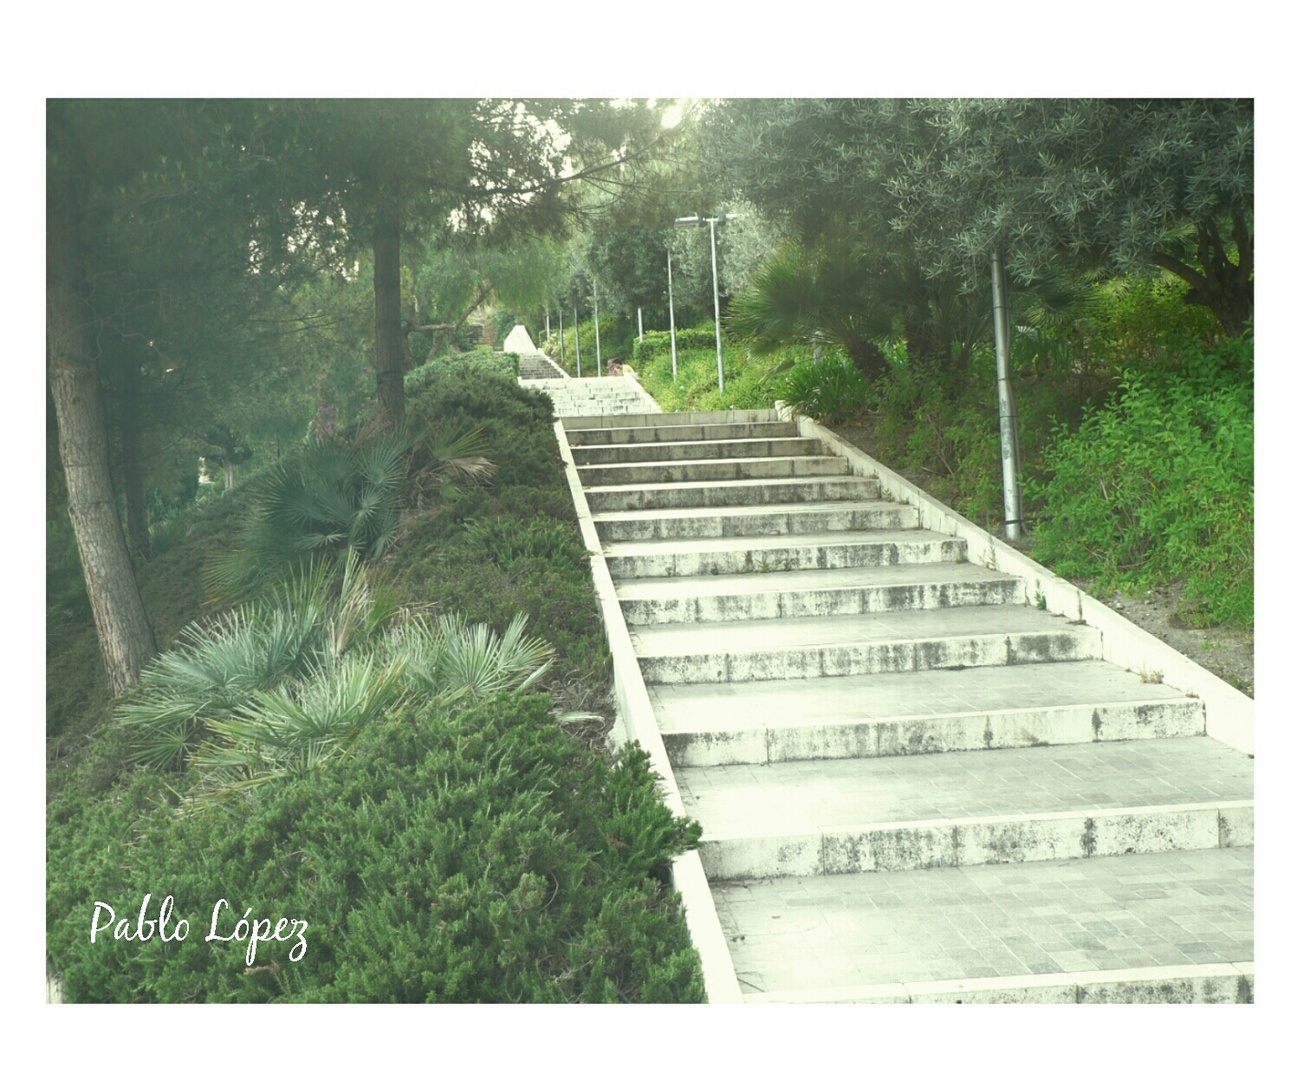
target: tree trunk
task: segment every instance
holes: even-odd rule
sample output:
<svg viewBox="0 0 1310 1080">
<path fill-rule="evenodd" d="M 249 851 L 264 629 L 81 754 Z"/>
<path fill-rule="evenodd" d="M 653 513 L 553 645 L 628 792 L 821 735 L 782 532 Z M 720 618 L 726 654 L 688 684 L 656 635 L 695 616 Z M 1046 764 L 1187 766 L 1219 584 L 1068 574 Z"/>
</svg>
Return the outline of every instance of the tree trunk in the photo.
<svg viewBox="0 0 1310 1080">
<path fill-rule="evenodd" d="M 379 406 L 384 425 L 393 429 L 401 427 L 405 422 L 404 367 L 401 330 L 400 227 L 394 204 L 383 198 L 373 236 L 375 312 L 376 373 Z"/>
<path fill-rule="evenodd" d="M 124 369 L 121 442 L 123 475 L 129 545 L 133 555 L 142 560 L 150 560 L 151 554 L 148 508 L 140 456 L 140 435 L 138 413 L 139 365 L 129 357 Z"/>
<path fill-rule="evenodd" d="M 1228 257 L 1225 244 L 1217 224 L 1211 220 L 1197 225 L 1197 258 L 1200 270 L 1162 253 L 1155 253 L 1154 260 L 1159 266 L 1184 279 L 1191 287 L 1186 297 L 1187 302 L 1211 307 L 1229 337 L 1240 337 L 1254 315 L 1253 241 L 1243 216 L 1239 212 L 1232 215 L 1233 238 L 1237 251 L 1237 263 L 1232 262 Z"/>
<path fill-rule="evenodd" d="M 871 384 L 890 371 L 889 363 L 883 351 L 877 344 L 855 335 L 843 340 L 842 344 L 855 367 L 862 372 Z"/>
<path fill-rule="evenodd" d="M 81 272 L 75 217 L 66 179 L 62 188 L 47 195 L 47 301 L 48 375 L 58 421 L 60 452 L 66 480 L 69 510 L 111 692 L 116 697 L 137 680 L 142 667 L 156 652 L 155 641 L 141 599 L 118 514 L 110 477 L 108 445 L 86 307 L 81 295 Z"/>
<path fill-rule="evenodd" d="M 231 460 L 224 461 L 224 490 L 230 492 L 234 487 L 234 466 Z"/>
</svg>

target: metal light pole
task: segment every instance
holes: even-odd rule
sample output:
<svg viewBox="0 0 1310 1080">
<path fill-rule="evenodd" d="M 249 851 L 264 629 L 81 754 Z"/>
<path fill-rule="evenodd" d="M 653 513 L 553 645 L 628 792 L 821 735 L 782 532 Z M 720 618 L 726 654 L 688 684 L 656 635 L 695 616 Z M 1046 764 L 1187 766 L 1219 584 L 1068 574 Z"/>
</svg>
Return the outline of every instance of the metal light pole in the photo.
<svg viewBox="0 0 1310 1080">
<path fill-rule="evenodd" d="M 1009 373 L 1010 326 L 1004 269 L 999 250 L 993 250 L 991 263 L 993 300 L 994 330 L 995 334 L 1003 479 L 1003 494 L 1006 538 L 1012 541 L 1019 540 L 1022 515 L 1021 496 L 1018 479 L 1018 453 L 1015 411 Z"/>
<path fill-rule="evenodd" d="M 644 342 L 644 335 L 642 323 L 642 309 L 639 304 L 637 307 L 637 318 L 639 337 L 639 342 Z"/>
<path fill-rule="evenodd" d="M 724 389 L 724 373 L 721 338 L 721 327 L 719 297 L 717 283 L 717 258 L 715 225 L 724 223 L 737 215 L 723 215 L 707 218 L 700 215 L 675 219 L 675 226 L 698 226 L 708 223 L 710 227 L 715 320 L 719 391 L 722 396 Z"/>
<path fill-rule="evenodd" d="M 597 371 L 598 377 L 602 376 L 601 346 L 600 343 L 598 309 L 598 300 L 594 281 L 592 282 L 593 304 L 593 319 L 595 332 L 597 363 Z"/>
<path fill-rule="evenodd" d="M 577 377 L 581 379 L 580 354 L 580 350 L 577 313 L 576 300 L 573 305 L 573 309 L 575 329 L 575 352 Z"/>
<path fill-rule="evenodd" d="M 674 315 L 673 286 L 671 268 L 671 250 L 666 248 L 666 253 L 668 260 L 669 317 L 670 321 L 670 334 L 672 357 L 672 374 L 675 379 L 677 375 L 676 342 L 676 333 Z"/>
</svg>

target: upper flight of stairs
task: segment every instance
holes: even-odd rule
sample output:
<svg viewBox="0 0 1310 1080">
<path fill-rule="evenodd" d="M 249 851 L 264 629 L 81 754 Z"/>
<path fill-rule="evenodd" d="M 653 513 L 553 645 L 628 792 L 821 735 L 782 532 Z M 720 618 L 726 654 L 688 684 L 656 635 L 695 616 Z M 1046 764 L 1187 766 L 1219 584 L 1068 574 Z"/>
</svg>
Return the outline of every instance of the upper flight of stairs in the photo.
<svg viewBox="0 0 1310 1080">
<path fill-rule="evenodd" d="M 917 510 L 884 499 L 878 485 L 769 412 L 615 415 L 608 400 L 568 398 L 567 405 L 597 404 L 591 414 L 562 411 L 569 445 L 685 807 L 704 827 L 701 857 L 746 1001 L 1059 1000 L 1072 1001 L 1251 1000 L 1253 996 L 1253 760 L 1207 736 L 1202 702 L 1101 660 L 1101 632 L 1029 605 L 1021 581 L 973 562 L 965 540 L 919 528 Z"/>
</svg>

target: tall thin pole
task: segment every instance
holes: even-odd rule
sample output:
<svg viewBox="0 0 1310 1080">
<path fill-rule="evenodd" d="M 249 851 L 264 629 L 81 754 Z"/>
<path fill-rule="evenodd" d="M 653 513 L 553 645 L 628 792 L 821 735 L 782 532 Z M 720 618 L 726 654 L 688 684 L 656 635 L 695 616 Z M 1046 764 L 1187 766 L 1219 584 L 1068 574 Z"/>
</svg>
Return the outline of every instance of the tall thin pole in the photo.
<svg viewBox="0 0 1310 1080">
<path fill-rule="evenodd" d="M 577 377 L 581 378 L 580 355 L 580 347 L 576 301 L 573 306 L 574 321 L 575 327 L 575 352 Z"/>
<path fill-rule="evenodd" d="M 593 280 L 593 316 L 596 342 L 597 364 L 598 377 L 603 374 L 601 367 L 601 353 L 599 329 L 598 308 L 598 302 L 595 284 Z"/>
<path fill-rule="evenodd" d="M 712 216 L 709 220 L 710 228 L 712 260 L 712 276 L 714 295 L 714 301 L 719 392 L 723 395 L 725 383 L 721 339 L 719 293 L 717 283 L 717 261 L 715 231 L 715 220 Z"/>
<path fill-rule="evenodd" d="M 545 339 L 543 342 L 543 351 L 546 344 L 549 344 L 550 330 L 550 313 L 548 303 L 544 305 L 545 311 Z"/>
<path fill-rule="evenodd" d="M 674 315 L 673 284 L 671 269 L 671 250 L 666 248 L 666 253 L 668 260 L 669 317 L 670 321 L 670 336 L 672 356 L 672 374 L 675 379 L 677 375 L 676 342 L 676 333 Z"/>
<path fill-rule="evenodd" d="M 562 362 L 566 357 L 566 341 L 564 335 L 564 322 L 562 306 L 562 300 L 557 300 L 558 321 L 561 334 L 561 344 L 559 354 L 560 361 L 562 367 Z"/>
<path fill-rule="evenodd" d="M 639 342 L 644 342 L 644 336 L 642 322 L 642 309 L 639 304 L 637 307 L 637 318 L 639 337 Z"/>
<path fill-rule="evenodd" d="M 1022 509 L 1018 475 L 1017 435 L 1013 397 L 1009 376 L 1009 357 L 1010 335 L 1008 303 L 1003 265 L 999 250 L 992 252 L 992 280 L 994 327 L 996 351 L 1003 480 L 1003 491 L 1006 537 L 1012 541 L 1019 540 Z"/>
</svg>

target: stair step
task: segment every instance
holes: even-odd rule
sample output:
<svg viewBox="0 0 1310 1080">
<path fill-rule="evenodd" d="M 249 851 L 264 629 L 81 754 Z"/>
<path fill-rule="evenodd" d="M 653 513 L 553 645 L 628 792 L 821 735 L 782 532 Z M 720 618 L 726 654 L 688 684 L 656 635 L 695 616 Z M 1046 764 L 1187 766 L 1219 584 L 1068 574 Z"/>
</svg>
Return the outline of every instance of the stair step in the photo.
<svg viewBox="0 0 1310 1080">
<path fill-rule="evenodd" d="M 1247 756 L 1211 739 L 1203 737 L 1078 744 L 969 753 L 675 769 L 686 810 L 704 827 L 701 855 L 708 877 L 715 879 L 894 871 L 1003 862 L 1024 862 L 1152 851 L 1249 845 L 1254 842 L 1253 763 Z"/>
<path fill-rule="evenodd" d="M 809 457 L 824 456 L 824 446 L 821 440 L 814 438 L 707 438 L 685 441 L 638 442 L 574 447 L 573 454 L 575 463 L 580 466 L 627 464 L 643 462 L 782 457 Z M 654 429 L 664 431 L 672 429 Z"/>
<path fill-rule="evenodd" d="M 750 1001 L 814 1001 L 971 1000 L 1168 1001 L 1251 1000 L 1253 977 L 1254 849 L 1226 848 L 1022 864 L 718 884 L 710 886 L 742 989 Z"/>
<path fill-rule="evenodd" d="M 913 507 L 874 498 L 869 499 L 818 501 L 802 505 L 790 504 L 660 508 L 632 511 L 595 512 L 592 517 L 600 539 L 605 542 L 692 540 L 734 537 L 771 537 L 826 532 L 836 534 L 868 530 L 904 530 L 918 527 L 919 512 Z"/>
<path fill-rule="evenodd" d="M 1025 601 L 1023 580 L 968 563 L 950 564 L 867 566 L 803 571 L 792 574 L 762 573 L 620 580 L 615 587 L 629 626 L 700 622 L 730 622 L 776 618 L 800 618 L 999 604 L 1021 604 Z"/>
<path fill-rule="evenodd" d="M 772 573 L 855 567 L 963 562 L 968 549 L 966 541 L 923 529 L 886 531 L 873 535 L 850 536 L 821 533 L 794 536 L 736 537 L 684 540 L 608 543 L 604 548 L 612 578 L 617 579 Z"/>
<path fill-rule="evenodd" d="M 678 424 L 593 428 L 566 428 L 567 437 L 571 446 L 579 450 L 589 447 L 654 445 L 736 440 L 767 440 L 797 437 L 794 422 L 769 421 L 704 424 L 694 424 L 684 420 Z M 681 417 L 686 414 L 672 414 Z"/>
<path fill-rule="evenodd" d="M 776 457 L 641 462 L 582 466 L 577 467 L 579 478 L 584 487 L 648 484 L 671 484 L 740 481 L 800 477 L 849 476 L 850 466 L 846 459 L 829 456 Z"/>
<path fill-rule="evenodd" d="M 637 427 L 672 427 L 747 424 L 778 422 L 775 409 L 762 410 L 704 411 L 677 413 L 648 413 L 641 416 L 612 416 L 600 414 L 570 418 L 563 423 L 571 442 L 574 433 L 580 430 Z M 607 379 L 572 379 L 573 385 L 584 385 L 595 382 L 615 384 L 617 380 Z"/>
<path fill-rule="evenodd" d="M 1074 624 L 1058 616 L 1016 604 L 812 618 L 781 618 L 736 622 L 729 627 L 711 623 L 656 625 L 631 629 L 632 641 L 646 684 L 724 682 L 811 678 L 1058 661 L 1097 659 L 1101 653 L 1100 631 Z"/>
<path fill-rule="evenodd" d="M 649 696 L 671 763 L 676 767 L 893 756 L 1103 741 L 1196 736 L 1205 733 L 1205 711 L 1200 701 L 1099 660 L 1062 663 L 865 675 L 825 680 L 821 694 L 803 680 L 663 685 L 650 686 Z"/>
<path fill-rule="evenodd" d="M 853 475 L 813 478 L 747 479 L 706 482 L 679 482 L 664 484 L 619 485 L 585 489 L 593 513 L 692 507 L 756 506 L 760 504 L 788 504 L 847 499 L 871 499 L 879 495 L 880 487 L 875 481 Z"/>
</svg>

